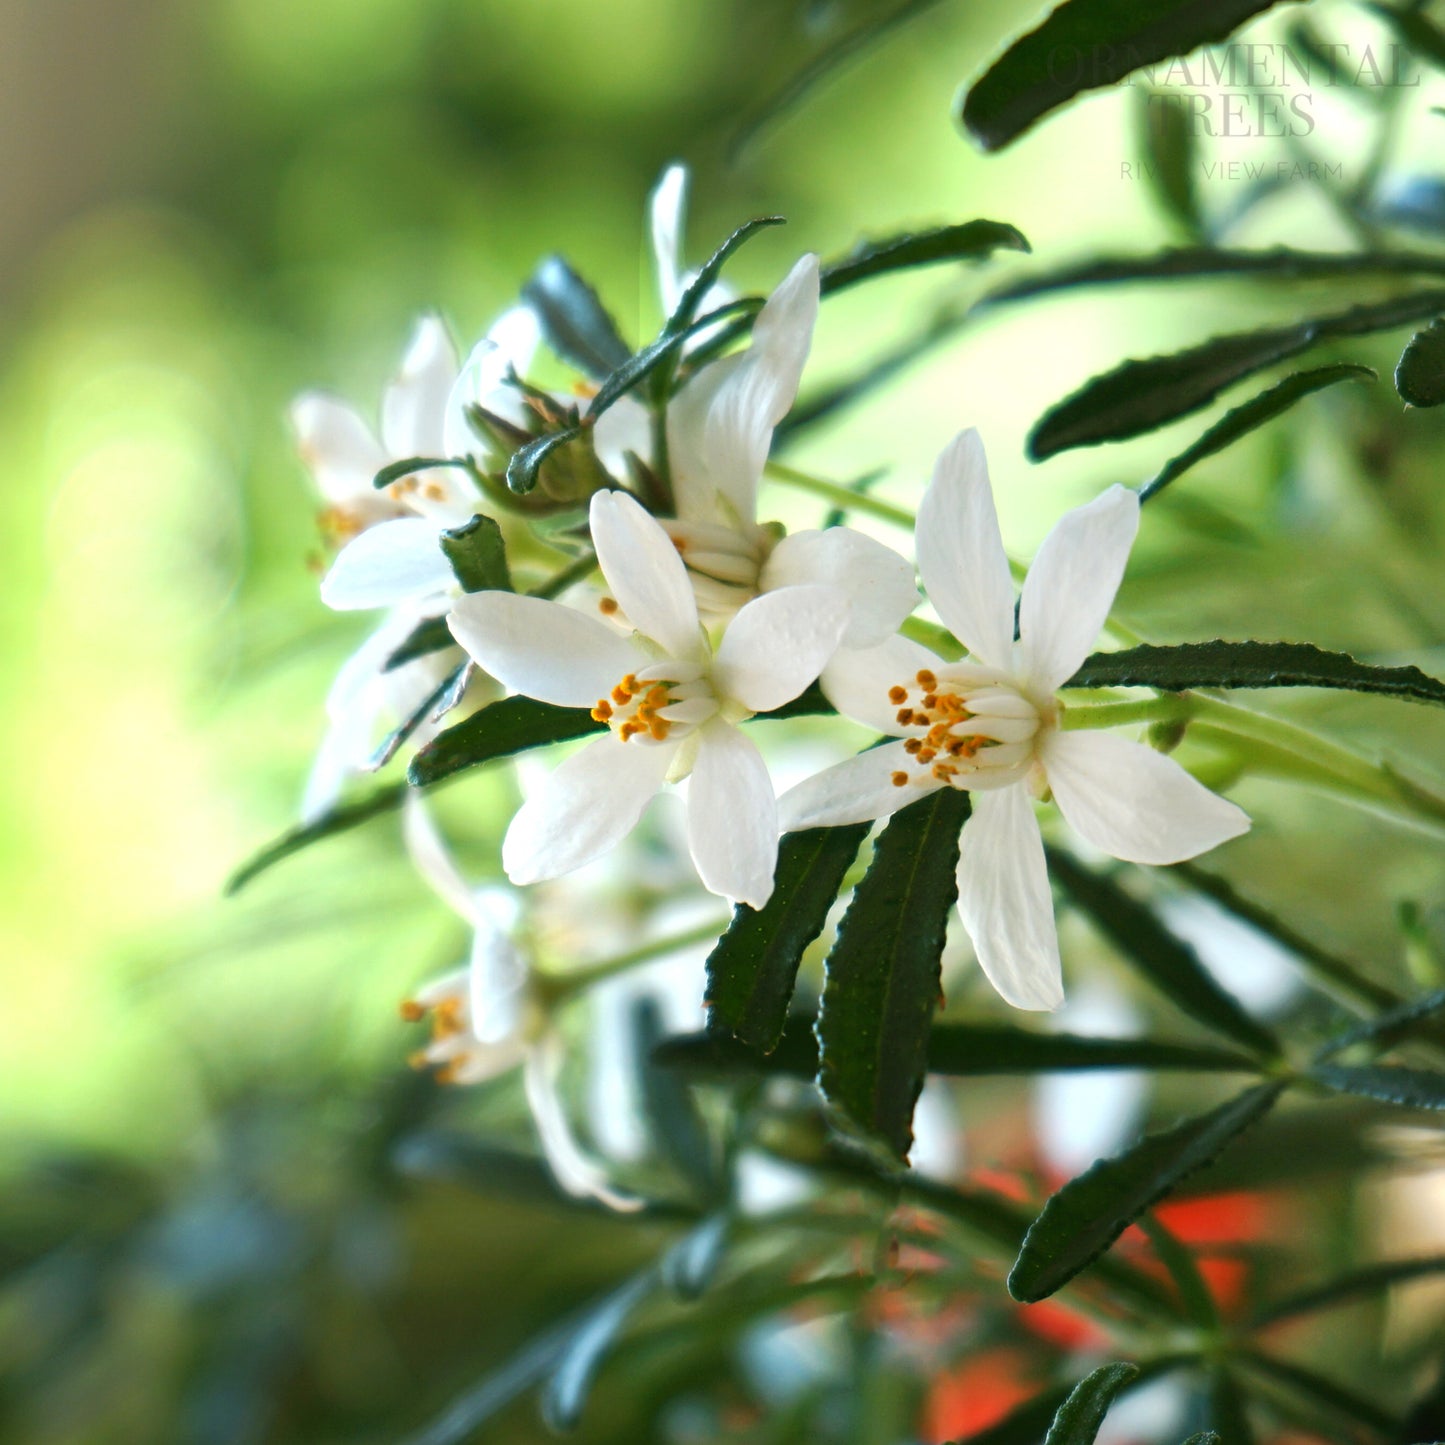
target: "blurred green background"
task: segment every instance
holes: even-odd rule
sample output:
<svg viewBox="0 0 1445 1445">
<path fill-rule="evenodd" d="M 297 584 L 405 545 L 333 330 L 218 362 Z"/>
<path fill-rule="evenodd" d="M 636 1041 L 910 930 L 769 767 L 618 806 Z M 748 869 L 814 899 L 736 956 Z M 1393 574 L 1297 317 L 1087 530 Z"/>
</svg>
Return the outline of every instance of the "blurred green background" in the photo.
<svg viewBox="0 0 1445 1445">
<path fill-rule="evenodd" d="M 383 1209 L 397 1186 L 361 1146 L 412 1090 L 395 1000 L 464 942 L 399 859 L 388 824 L 341 840 L 221 902 L 229 869 L 292 819 L 330 676 L 364 625 L 317 603 L 315 503 L 284 424 L 291 395 L 321 385 L 371 413 L 419 311 L 438 308 L 468 346 L 548 251 L 559 250 L 596 283 L 634 340 L 658 322 L 644 236 L 644 198 L 666 161 L 694 167 L 690 254 L 697 259 L 742 218 L 780 211 L 791 223 L 741 253 L 735 279 L 765 289 L 804 248 L 836 255 L 859 236 L 984 215 L 1020 226 L 1045 264 L 1097 247 L 1145 250 L 1174 236 L 1151 196 L 1119 169 L 1137 151 L 1130 95 L 1091 98 L 997 158 L 974 152 L 948 120 L 953 93 L 1020 23 L 1003 1 L 938 6 L 838 75 L 730 162 L 726 146 L 741 119 L 870 6 L 769 0 L 3 0 L 0 27 L 0 427 L 9 478 L 0 496 L 6 562 L 0 577 L 0 865 L 3 869 L 0 1141 L 7 1268 L 29 1271 L 0 1313 L 5 1438 L 40 1442 L 392 1439 L 647 1240 L 437 1188 Z M 1120 607 L 1157 638 L 1261 634 L 1441 664 L 1439 423 L 1410 417 L 1384 387 L 1345 389 L 1214 464 L 1155 508 Z M 985 426 L 1010 545 L 1026 555 L 1058 512 L 1108 481 L 1146 477 L 1197 425 L 1030 468 L 1021 437 L 1045 406 L 1119 358 L 1191 340 L 1283 305 L 1254 291 L 1197 288 L 994 313 L 798 455 L 840 481 L 886 463 L 890 494 L 914 499 L 934 454 L 961 425 Z M 1410 840 L 1332 804 L 1268 793 L 1267 818 L 1232 857 L 1253 884 L 1391 973 L 1402 966 L 1392 904 L 1439 900 L 1439 861 Z M 842 374 L 987 278 L 968 271 L 890 280 L 827 311 L 808 382 Z M 1290 701 L 1292 712 L 1438 773 L 1442 717 L 1343 698 Z M 1345 243 L 1349 233 L 1321 197 L 1304 189 L 1248 220 L 1241 239 Z M 1352 159 L 1363 139 L 1347 107 L 1318 142 Z M 1359 344 L 1347 355 L 1390 365 L 1389 345 Z"/>
</svg>

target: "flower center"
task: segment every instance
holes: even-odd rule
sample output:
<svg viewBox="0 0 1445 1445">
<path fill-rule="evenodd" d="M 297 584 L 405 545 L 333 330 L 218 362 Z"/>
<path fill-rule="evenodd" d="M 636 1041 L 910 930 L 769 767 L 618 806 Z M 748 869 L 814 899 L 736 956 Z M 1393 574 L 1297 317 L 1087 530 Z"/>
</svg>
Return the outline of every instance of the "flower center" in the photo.
<svg viewBox="0 0 1445 1445">
<path fill-rule="evenodd" d="M 432 1069 L 438 1084 L 466 1083 L 475 1074 L 471 1066 L 480 1048 L 471 1027 L 466 975 L 463 971 L 435 981 L 401 1003 L 400 1011 L 403 1021 L 411 1023 L 429 1021 L 430 1038 L 425 1046 L 412 1053 L 408 1061 L 415 1070 Z"/>
<path fill-rule="evenodd" d="M 771 548 L 772 538 L 766 528 L 738 529 L 714 523 L 661 519 L 662 524 L 689 570 L 699 610 L 706 615 L 729 616 L 758 594 L 760 572 Z"/>
<path fill-rule="evenodd" d="M 1022 779 L 1031 760 L 1040 718 L 1037 707 L 1013 686 L 979 670 L 945 673 L 942 678 L 927 669 L 919 671 L 911 684 L 895 684 L 888 692 L 889 701 L 897 707 L 896 722 L 909 731 L 904 746 L 912 766 L 892 773 L 894 786 L 932 781 L 962 788 L 995 787 Z"/>
<path fill-rule="evenodd" d="M 657 743 L 680 739 L 718 711 L 718 702 L 702 664 L 671 660 L 659 663 L 638 672 L 626 674 L 605 698 L 600 698 L 590 713 L 595 720 L 607 723 L 623 743 L 635 739 Z"/>
</svg>

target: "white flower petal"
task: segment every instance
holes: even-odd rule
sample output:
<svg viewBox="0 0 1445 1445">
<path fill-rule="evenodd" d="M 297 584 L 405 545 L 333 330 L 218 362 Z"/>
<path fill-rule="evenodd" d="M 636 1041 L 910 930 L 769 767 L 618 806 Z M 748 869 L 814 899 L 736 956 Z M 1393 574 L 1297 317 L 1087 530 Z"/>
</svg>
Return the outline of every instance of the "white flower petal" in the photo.
<svg viewBox="0 0 1445 1445">
<path fill-rule="evenodd" d="M 385 452 L 360 416 L 342 402 L 318 393 L 307 393 L 295 399 L 290 414 L 299 454 L 313 476 L 321 494 L 328 502 L 359 504 L 371 514 L 386 515 L 386 501 L 376 493 L 373 482 L 376 473 L 388 462 Z"/>
<path fill-rule="evenodd" d="M 372 739 L 380 709 L 377 700 L 379 693 L 372 692 L 369 706 L 358 705 L 332 720 L 317 751 L 304 787 L 299 810 L 302 824 L 312 824 L 339 802 L 346 784 L 361 771 L 371 752 Z"/>
<path fill-rule="evenodd" d="M 982 440 L 975 429 L 962 432 L 939 456 L 932 481 L 920 504 L 916 529 L 916 552 L 925 590 L 943 621 L 974 657 L 992 668 L 1009 669 L 1013 658 L 1014 588 L 999 528 Z"/>
<path fill-rule="evenodd" d="M 544 702 L 573 707 L 591 706 L 609 693 L 625 675 L 644 665 L 647 660 L 632 642 L 593 617 L 556 602 L 499 591 L 486 591 L 459 597 L 447 619 L 454 637 L 483 670 L 514 691 Z"/>
<path fill-rule="evenodd" d="M 439 545 L 439 527 L 430 519 L 411 517 L 383 522 L 359 534 L 340 551 L 320 586 L 321 601 L 336 610 L 354 610 L 384 606 L 445 591 L 456 581 L 449 562 Z"/>
<path fill-rule="evenodd" d="M 475 927 L 479 917 L 473 891 L 462 876 L 427 804 L 415 792 L 409 792 L 404 803 L 402 819 L 403 840 L 409 857 L 424 881 L 459 916 Z"/>
<path fill-rule="evenodd" d="M 525 1092 L 547 1161 L 562 1188 L 576 1197 L 594 1197 L 616 1210 L 629 1212 L 642 1208 L 643 1201 L 614 1189 L 600 1165 L 583 1151 L 573 1135 L 563 1107 L 558 1088 L 562 1060 L 561 1041 L 554 1035 L 550 1035 L 526 1054 L 523 1071 Z"/>
<path fill-rule="evenodd" d="M 778 808 L 769 772 L 756 746 L 736 727 L 718 720 L 702 729 L 688 791 L 688 846 L 704 887 L 727 900 L 761 909 L 772 894 L 778 847 Z"/>
<path fill-rule="evenodd" d="M 911 781 L 916 768 L 901 742 L 875 747 L 823 771 L 786 791 L 778 801 L 780 827 L 783 832 L 869 821 L 885 817 L 941 786 L 929 778 L 919 782 Z M 910 781 L 902 786 L 894 785 L 893 775 L 901 770 L 908 773 Z"/>
<path fill-rule="evenodd" d="M 742 360 L 715 391 L 704 428 L 703 442 L 710 481 L 745 522 L 755 520 L 756 488 L 771 445 L 773 430 L 792 406 L 810 347 L 819 304 L 819 265 L 817 256 L 804 255 L 768 300 L 754 324 L 751 343 Z"/>
<path fill-rule="evenodd" d="M 635 739 L 623 744 L 615 734 L 609 733 L 564 761 L 514 816 L 503 843 L 503 866 L 513 884 L 525 885 L 561 876 L 605 853 L 635 827 L 648 802 L 659 790 L 678 746 L 674 743 L 654 744 Z"/>
<path fill-rule="evenodd" d="M 509 368 L 524 376 L 541 341 L 540 323 L 530 307 L 516 306 L 501 315 L 486 336 L 473 347 L 449 391 L 443 425 L 443 453 L 449 457 L 483 454 L 487 449 L 466 419 L 465 407 L 477 404 L 519 426 L 528 420 L 519 392 L 505 381 Z"/>
<path fill-rule="evenodd" d="M 667 407 L 668 456 L 678 517 L 690 523 L 733 526 L 742 518 L 719 507 L 718 489 L 710 474 L 705 425 L 716 397 L 746 360 L 749 353 L 740 351 L 706 366 L 675 393 Z M 755 513 L 749 509 L 744 519 L 751 523 Z"/>
<path fill-rule="evenodd" d="M 1051 1010 L 1063 1001 L 1061 962 L 1041 836 L 1025 786 L 1016 785 L 972 794 L 973 813 L 963 828 L 958 872 L 958 909 L 986 976 L 1005 1001 L 1020 1009 Z"/>
<path fill-rule="evenodd" d="M 592 433 L 593 446 L 597 457 L 604 467 L 616 477 L 625 478 L 628 474 L 626 456 L 629 451 L 645 462 L 649 462 L 652 455 L 652 419 L 648 409 L 630 395 L 624 395 L 598 418 Z"/>
<path fill-rule="evenodd" d="M 495 1045 L 517 1036 L 521 1027 L 526 997 L 527 965 L 516 944 L 477 899 L 476 923 L 469 963 L 469 995 L 472 1031 L 482 1044 Z"/>
<path fill-rule="evenodd" d="M 944 664 L 928 649 L 901 636 L 895 636 L 880 645 L 866 649 L 840 648 L 821 673 L 820 682 L 824 694 L 839 713 L 882 733 L 901 736 L 907 731 L 897 723 L 898 704 L 889 700 L 889 691 L 896 686 L 915 689 L 918 671 L 936 670 Z"/>
<path fill-rule="evenodd" d="M 681 659 L 697 656 L 703 647 L 696 604 L 686 567 L 667 533 L 632 496 L 617 490 L 594 493 L 588 513 L 592 538 L 602 572 L 620 608 L 638 632 L 659 644 L 668 655 Z"/>
<path fill-rule="evenodd" d="M 842 645 L 851 648 L 872 648 L 893 635 L 919 602 L 912 564 L 888 546 L 848 527 L 794 532 L 779 543 L 759 573 L 759 591 L 767 592 L 784 586 L 814 583 L 838 587 L 846 593 L 852 610 Z"/>
<path fill-rule="evenodd" d="M 766 593 L 745 605 L 730 623 L 718 647 L 713 669 L 714 685 L 720 697 L 732 698 L 754 712 L 769 711 L 796 697 L 813 681 L 836 651 L 847 626 L 849 610 L 845 595 L 837 587 L 797 586 Z"/>
<path fill-rule="evenodd" d="M 1115 858 L 1138 863 L 1164 865 L 1187 860 L 1247 831 L 1251 821 L 1241 809 L 1210 791 L 1174 760 L 1147 746 L 1110 733 L 1092 731 L 1050 732 L 1042 740 L 1040 754 L 1051 790 L 1067 822 L 1087 841 Z"/>
<path fill-rule="evenodd" d="M 688 174 L 684 165 L 673 163 L 666 168 L 653 191 L 649 203 L 652 244 L 661 303 L 665 314 L 670 316 L 676 308 L 683 290 L 682 238 L 684 229 Z"/>
<path fill-rule="evenodd" d="M 1139 507 L 1137 492 L 1116 484 L 1090 503 L 1066 513 L 1046 537 L 1026 577 L 1020 608 L 1020 639 L 1025 673 L 1039 692 L 1052 692 L 1071 677 L 1089 654 L 1105 622 L 1119 586 L 1138 527 Z"/>
<path fill-rule="evenodd" d="M 448 399 L 459 368 L 456 352 L 441 318 L 427 315 L 418 322 L 398 376 L 383 394 L 381 424 L 382 440 L 391 458 L 398 460 L 414 456 L 439 456 L 444 449 L 444 420 Z"/>
</svg>

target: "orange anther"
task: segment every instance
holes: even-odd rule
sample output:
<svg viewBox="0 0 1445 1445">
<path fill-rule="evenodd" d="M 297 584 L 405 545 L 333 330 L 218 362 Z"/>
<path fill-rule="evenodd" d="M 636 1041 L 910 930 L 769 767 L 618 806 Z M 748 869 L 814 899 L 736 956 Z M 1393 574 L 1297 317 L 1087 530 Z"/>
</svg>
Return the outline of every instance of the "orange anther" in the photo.
<svg viewBox="0 0 1445 1445">
<path fill-rule="evenodd" d="M 419 1022 L 425 1015 L 427 1009 L 415 1000 L 408 999 L 401 1002 L 399 1006 L 399 1013 L 403 1021 L 410 1023 Z"/>
<path fill-rule="evenodd" d="M 905 786 L 908 780 L 908 776 L 906 772 L 902 771 L 895 771 L 890 774 L 890 779 L 893 786 L 898 787 Z"/>
<path fill-rule="evenodd" d="M 901 686 L 894 686 L 889 691 L 888 696 L 890 701 L 896 705 L 904 703 L 907 697 L 907 690 Z"/>
<path fill-rule="evenodd" d="M 910 738 L 904 744 L 905 751 L 915 756 L 919 753 L 923 746 L 923 740 L 919 738 Z"/>
<path fill-rule="evenodd" d="M 937 686 L 936 676 L 930 670 L 924 669 L 917 672 L 916 679 L 918 685 L 927 691 L 934 691 Z"/>
<path fill-rule="evenodd" d="M 898 724 L 906 726 L 911 724 L 913 716 L 911 709 L 905 707 L 898 710 L 896 716 L 896 720 Z"/>
<path fill-rule="evenodd" d="M 600 611 L 605 615 L 610 616 L 616 614 L 619 610 L 619 605 L 615 599 L 608 596 L 604 596 L 599 600 L 598 605 Z"/>
</svg>

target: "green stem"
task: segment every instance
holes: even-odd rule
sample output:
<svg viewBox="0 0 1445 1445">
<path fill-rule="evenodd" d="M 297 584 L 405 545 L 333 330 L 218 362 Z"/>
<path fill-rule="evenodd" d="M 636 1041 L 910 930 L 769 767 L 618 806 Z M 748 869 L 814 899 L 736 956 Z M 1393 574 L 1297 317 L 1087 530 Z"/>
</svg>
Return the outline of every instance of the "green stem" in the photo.
<svg viewBox="0 0 1445 1445">
<path fill-rule="evenodd" d="M 1061 730 L 1080 730 L 1104 728 L 1159 721 L 1184 721 L 1195 715 L 1194 698 L 1186 694 L 1166 694 L 1147 699 L 1070 706 L 1063 709 L 1060 716 Z"/>
<path fill-rule="evenodd" d="M 598 567 L 596 555 L 589 552 L 578 558 L 546 581 L 530 591 L 527 596 L 548 600 L 554 599 L 569 587 L 589 576 Z"/>
<path fill-rule="evenodd" d="M 914 514 L 899 506 L 837 484 L 774 461 L 769 461 L 765 466 L 765 475 L 795 489 L 821 498 L 840 508 L 865 514 L 912 532 L 916 522 Z"/>
<path fill-rule="evenodd" d="M 727 919 L 721 919 L 649 942 L 627 952 L 576 969 L 533 968 L 533 979 L 538 991 L 550 1002 L 559 1002 L 643 963 L 675 951 L 716 939 L 727 926 Z"/>
</svg>

